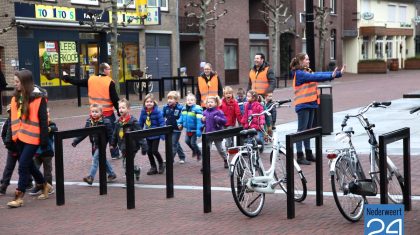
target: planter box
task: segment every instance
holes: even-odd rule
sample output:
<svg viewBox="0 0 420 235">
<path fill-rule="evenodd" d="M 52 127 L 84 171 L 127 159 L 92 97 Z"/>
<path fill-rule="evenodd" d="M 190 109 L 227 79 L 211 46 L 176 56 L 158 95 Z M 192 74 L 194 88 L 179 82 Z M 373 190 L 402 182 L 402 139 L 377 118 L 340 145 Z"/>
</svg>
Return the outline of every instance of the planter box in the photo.
<svg viewBox="0 0 420 235">
<path fill-rule="evenodd" d="M 409 60 L 405 60 L 405 69 L 420 69 L 420 59 L 407 59 Z"/>
<path fill-rule="evenodd" d="M 387 63 L 384 61 L 364 61 L 358 63 L 358 72 L 359 74 L 366 73 L 387 73 Z"/>
</svg>

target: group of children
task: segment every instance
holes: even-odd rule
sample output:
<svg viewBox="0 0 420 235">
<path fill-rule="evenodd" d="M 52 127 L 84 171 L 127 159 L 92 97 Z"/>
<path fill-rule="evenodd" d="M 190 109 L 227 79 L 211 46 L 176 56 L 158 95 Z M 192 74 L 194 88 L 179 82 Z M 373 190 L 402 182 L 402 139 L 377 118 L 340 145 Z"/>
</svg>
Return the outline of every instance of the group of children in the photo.
<svg viewBox="0 0 420 235">
<path fill-rule="evenodd" d="M 123 169 L 125 170 L 126 157 L 125 132 L 153 128 L 169 125 L 173 127 L 172 142 L 173 158 L 178 154 L 180 164 L 185 164 L 186 156 L 179 142 L 182 131 L 185 131 L 185 142 L 192 151 L 192 157 L 200 161 L 202 153 L 197 144 L 197 139 L 204 133 L 235 127 L 237 124 L 242 125 L 245 129 L 254 128 L 258 130 L 260 140 L 263 141 L 263 128 L 270 134 L 271 127 L 275 124 L 276 117 L 275 108 L 270 116 L 257 116 L 250 118 L 252 114 L 260 113 L 265 109 L 273 105 L 272 94 L 268 94 L 264 100 L 253 90 L 248 91 L 245 97 L 245 91 L 240 87 L 235 98 L 232 87 L 226 86 L 223 90 L 223 96 L 221 100 L 218 96 L 207 96 L 205 109 L 196 104 L 196 96 L 190 92 L 186 97 L 185 105 L 180 104 L 180 97 L 178 91 L 170 91 L 167 95 L 167 103 L 160 109 L 156 100 L 151 92 L 145 97 L 138 121 L 131 113 L 130 104 L 126 99 L 119 100 L 119 110 L 120 116 L 114 125 L 108 119 L 104 118 L 101 104 L 90 104 L 90 117 L 86 120 L 85 127 L 105 126 L 107 131 L 106 139 L 111 149 L 118 147 L 121 152 Z M 134 152 L 141 150 L 143 156 L 147 154 L 150 164 L 150 168 L 146 175 L 163 174 L 165 170 L 165 163 L 159 151 L 160 140 L 164 140 L 164 135 L 147 137 L 136 142 Z M 10 181 L 17 159 L 17 151 L 7 136 L 12 134 L 7 131 L 10 124 L 6 122 L 3 127 L 2 136 L 5 145 L 8 150 L 7 161 L 0 187 L 0 195 L 4 194 Z M 54 156 L 52 132 L 57 130 L 55 123 L 50 121 L 49 130 L 51 134 L 47 149 L 39 149 L 34 159 L 37 167 L 44 166 L 44 174 L 48 183 L 52 185 L 52 157 Z M 83 181 L 92 186 L 99 164 L 99 137 L 91 134 L 89 138 L 92 146 L 92 162 L 88 176 L 84 177 Z M 220 156 L 224 162 L 224 167 L 228 168 L 226 149 L 233 146 L 233 138 L 227 138 L 224 147 L 221 140 L 215 140 L 214 143 Z M 106 161 L 107 178 L 109 182 L 115 180 L 117 176 L 110 163 Z M 83 136 L 73 139 L 72 146 L 75 147 L 88 136 Z M 137 180 L 139 180 L 141 168 L 135 164 L 134 174 Z M 41 189 L 34 187 L 29 194 L 34 195 L 40 194 Z"/>
</svg>

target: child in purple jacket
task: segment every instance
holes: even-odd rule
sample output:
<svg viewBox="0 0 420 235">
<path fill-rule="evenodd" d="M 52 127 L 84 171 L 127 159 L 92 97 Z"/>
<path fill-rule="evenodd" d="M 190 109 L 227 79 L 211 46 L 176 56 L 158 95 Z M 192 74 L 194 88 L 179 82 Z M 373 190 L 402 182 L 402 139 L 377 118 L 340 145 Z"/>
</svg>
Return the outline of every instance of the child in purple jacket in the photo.
<svg viewBox="0 0 420 235">
<path fill-rule="evenodd" d="M 217 96 L 208 96 L 206 100 L 206 105 L 207 109 L 203 112 L 203 116 L 202 121 L 204 123 L 205 127 L 205 133 L 211 132 L 224 129 L 223 128 L 226 123 L 226 118 L 223 112 L 218 108 L 221 104 L 221 99 Z M 218 151 L 218 152 L 224 161 L 224 168 L 228 168 L 228 164 L 226 158 L 227 157 L 225 149 L 223 149 L 222 144 L 222 139 L 218 140 L 215 140 L 214 143 Z"/>
</svg>

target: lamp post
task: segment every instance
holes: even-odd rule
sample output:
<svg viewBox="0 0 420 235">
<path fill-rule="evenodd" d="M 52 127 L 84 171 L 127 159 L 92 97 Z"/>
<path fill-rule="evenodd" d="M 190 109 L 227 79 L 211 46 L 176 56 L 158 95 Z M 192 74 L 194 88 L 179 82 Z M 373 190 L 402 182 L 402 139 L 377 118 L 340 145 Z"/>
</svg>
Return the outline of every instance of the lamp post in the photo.
<svg viewBox="0 0 420 235">
<path fill-rule="evenodd" d="M 315 52 L 314 31 L 314 13 L 313 0 L 307 0 L 305 1 L 306 5 L 306 25 L 305 23 L 306 29 L 306 48 L 310 61 L 310 67 L 314 72 L 315 70 Z"/>
</svg>

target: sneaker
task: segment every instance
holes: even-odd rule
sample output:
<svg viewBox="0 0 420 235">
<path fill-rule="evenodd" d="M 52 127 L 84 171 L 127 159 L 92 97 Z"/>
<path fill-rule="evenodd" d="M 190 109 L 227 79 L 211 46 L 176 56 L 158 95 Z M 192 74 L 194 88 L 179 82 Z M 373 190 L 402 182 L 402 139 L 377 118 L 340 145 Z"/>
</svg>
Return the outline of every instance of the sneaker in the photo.
<svg viewBox="0 0 420 235">
<path fill-rule="evenodd" d="M 50 195 L 55 193 L 54 187 L 51 183 L 51 188 L 49 190 L 48 194 Z"/>
<path fill-rule="evenodd" d="M 180 160 L 179 161 L 180 164 L 184 164 L 185 162 L 186 161 L 182 159 Z"/>
<path fill-rule="evenodd" d="M 32 188 L 28 194 L 33 196 L 40 195 L 42 193 L 43 185 L 41 184 L 38 185 L 38 183 L 36 186 Z"/>
<path fill-rule="evenodd" d="M 147 175 L 154 175 L 158 173 L 157 169 L 155 167 L 151 167 L 149 171 L 148 170 Z"/>
<path fill-rule="evenodd" d="M 163 174 L 165 171 L 165 163 L 161 163 L 163 164 L 159 165 L 158 173 L 161 174 Z"/>
<path fill-rule="evenodd" d="M 111 156 L 112 161 L 113 160 L 117 160 L 121 158 L 121 156 L 119 155 L 115 155 L 117 156 Z"/>
<path fill-rule="evenodd" d="M 4 184 L 1 184 L 0 189 L 0 196 L 3 195 L 7 194 L 6 193 L 6 192 L 8 185 Z"/>
<path fill-rule="evenodd" d="M 85 178 L 84 176 L 83 181 L 90 185 L 92 185 L 94 179 L 92 178 L 94 177 L 88 176 L 86 177 Z"/>
<path fill-rule="evenodd" d="M 139 181 L 140 180 L 141 168 L 136 166 L 135 167 L 134 172 L 136 180 L 137 181 Z"/>
<path fill-rule="evenodd" d="M 108 175 L 107 180 L 107 182 L 111 182 L 115 180 L 117 178 L 116 174 L 112 174 L 114 175 Z"/>
</svg>

